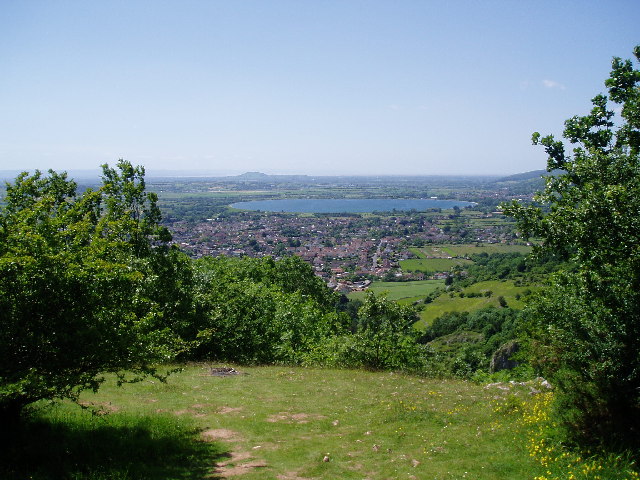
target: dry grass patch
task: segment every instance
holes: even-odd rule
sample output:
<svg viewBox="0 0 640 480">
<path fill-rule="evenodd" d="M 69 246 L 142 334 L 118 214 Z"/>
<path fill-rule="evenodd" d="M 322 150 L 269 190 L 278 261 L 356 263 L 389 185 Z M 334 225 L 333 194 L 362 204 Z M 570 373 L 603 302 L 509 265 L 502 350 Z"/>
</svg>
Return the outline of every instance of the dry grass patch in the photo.
<svg viewBox="0 0 640 480">
<path fill-rule="evenodd" d="M 265 421 L 273 423 L 280 422 L 291 423 L 304 424 L 308 423 L 313 420 L 317 420 L 326 419 L 327 417 L 323 415 L 302 413 L 297 413 L 281 412 L 274 415 L 270 415 Z"/>
<path fill-rule="evenodd" d="M 212 429 L 201 432 L 201 436 L 204 440 L 209 442 L 214 441 L 221 441 L 236 442 L 241 441 L 242 438 L 239 433 L 232 430 L 227 429 L 224 428 Z"/>
</svg>

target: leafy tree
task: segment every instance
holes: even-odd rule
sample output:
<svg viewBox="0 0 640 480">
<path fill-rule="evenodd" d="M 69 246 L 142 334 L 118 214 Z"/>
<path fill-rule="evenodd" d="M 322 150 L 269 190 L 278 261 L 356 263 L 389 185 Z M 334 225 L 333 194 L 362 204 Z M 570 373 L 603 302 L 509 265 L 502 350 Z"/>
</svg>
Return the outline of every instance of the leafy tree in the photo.
<svg viewBox="0 0 640 480">
<path fill-rule="evenodd" d="M 184 337 L 198 340 L 199 345 L 192 353 L 201 358 L 212 358 L 250 363 L 301 363 L 304 355 L 327 337 L 340 330 L 347 321 L 345 314 L 338 314 L 335 309 L 340 297 L 329 289 L 320 278 L 314 275 L 311 266 L 297 257 L 289 257 L 276 261 L 269 257 L 258 259 L 252 258 L 206 257 L 195 262 L 194 294 L 195 315 Z"/>
<path fill-rule="evenodd" d="M 538 366 L 558 387 L 558 411 L 571 432 L 586 440 L 640 442 L 640 293 L 640 74 L 631 61 L 613 58 L 611 76 L 605 82 L 609 95 L 598 95 L 592 99 L 593 108 L 588 115 L 572 117 L 565 122 L 564 136 L 574 147 L 571 154 L 567 153 L 563 142 L 534 133 L 532 143 L 543 145 L 548 155 L 547 171 L 560 170 L 559 174 L 546 177 L 546 187 L 535 199 L 538 204 L 526 205 L 515 202 L 505 208 L 505 212 L 517 219 L 519 229 L 525 236 L 542 238 L 544 242 L 540 250 L 553 252 L 573 262 L 575 269 L 554 275 L 550 287 L 531 308 L 531 342 L 534 359 Z M 635 57 L 640 61 L 640 45 L 634 49 Z"/>
<path fill-rule="evenodd" d="M 398 304 L 387 299 L 383 296 L 377 296 L 369 292 L 358 312 L 358 318 L 351 337 L 350 354 L 355 365 L 374 369 L 409 368 L 415 367 L 423 361 L 425 353 L 423 346 L 417 344 L 417 333 L 413 326 L 418 318 L 415 308 Z"/>
<path fill-rule="evenodd" d="M 105 372 L 122 372 L 125 368 L 135 374 L 156 373 L 149 363 L 172 358 L 181 342 L 166 326 L 160 303 L 151 294 L 158 280 L 151 267 L 154 259 L 168 251 L 166 247 L 167 234 L 158 226 L 159 216 L 154 195 L 144 193 L 143 169 L 121 160 L 117 170 L 103 165 L 103 186 L 98 190 L 88 190 L 78 196 L 76 183 L 68 179 L 66 174 L 49 171 L 49 175 L 21 173 L 13 183 L 6 186 L 6 205 L 0 212 L 0 384 L 0 416 L 6 421 L 15 421 L 24 406 L 36 400 L 68 397 L 74 398 L 84 389 L 97 389 Z"/>
</svg>

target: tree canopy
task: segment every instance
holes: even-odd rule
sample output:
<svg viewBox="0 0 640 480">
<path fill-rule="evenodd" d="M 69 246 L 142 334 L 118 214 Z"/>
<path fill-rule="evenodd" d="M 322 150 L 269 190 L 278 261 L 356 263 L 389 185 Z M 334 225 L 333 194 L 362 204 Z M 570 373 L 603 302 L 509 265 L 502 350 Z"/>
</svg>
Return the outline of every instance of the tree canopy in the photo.
<svg viewBox="0 0 640 480">
<path fill-rule="evenodd" d="M 16 416 L 25 405 L 40 399 L 75 397 L 82 389 L 97 388 L 105 372 L 155 373 L 150 363 L 173 358 L 183 343 L 168 327 L 159 298 L 154 298 L 153 291 L 158 279 L 152 270 L 158 259 L 169 252 L 166 242 L 170 238 L 158 223 L 160 218 L 155 195 L 145 192 L 143 169 L 121 160 L 115 169 L 103 165 L 103 187 L 78 194 L 76 183 L 51 170 L 47 176 L 38 171 L 31 175 L 23 173 L 6 186 L 6 205 L 0 211 L 0 371 L 0 414 L 7 418 Z"/>
<path fill-rule="evenodd" d="M 640 74 L 631 60 L 613 58 L 611 75 L 605 82 L 609 95 L 595 95 L 589 115 L 571 117 L 565 122 L 564 137 L 574 148 L 568 153 L 565 144 L 550 135 L 543 137 L 537 132 L 533 134 L 533 143 L 542 145 L 548 155 L 547 171 L 560 171 L 547 177 L 545 189 L 537 195 L 532 206 L 516 202 L 505 207 L 505 213 L 516 218 L 522 235 L 543 239 L 539 250 L 561 255 L 574 265 L 574 269 L 555 275 L 550 287 L 531 308 L 530 330 L 533 362 L 558 385 L 558 411 L 571 431 L 583 438 L 600 441 L 630 441 L 640 443 L 640 285 Z M 634 56 L 640 61 L 640 45 L 634 49 Z"/>
</svg>

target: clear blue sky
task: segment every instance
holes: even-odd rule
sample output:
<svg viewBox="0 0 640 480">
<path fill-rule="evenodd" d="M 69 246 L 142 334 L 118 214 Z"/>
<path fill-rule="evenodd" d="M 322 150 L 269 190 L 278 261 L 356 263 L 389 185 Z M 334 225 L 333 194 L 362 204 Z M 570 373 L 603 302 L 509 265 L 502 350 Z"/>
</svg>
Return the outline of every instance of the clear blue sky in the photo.
<svg viewBox="0 0 640 480">
<path fill-rule="evenodd" d="M 7 0 L 0 2 L 0 169 L 91 169 L 123 158 L 146 166 L 148 172 L 166 169 L 203 169 L 227 175 L 244 172 L 330 174 L 508 174 L 545 168 L 545 152 L 530 143 L 531 132 L 559 133 L 566 118 L 589 111 L 591 97 L 603 91 L 613 55 L 631 59 L 633 46 L 640 43 L 640 1 L 458 1 L 352 0 L 106 1 Z"/>
</svg>

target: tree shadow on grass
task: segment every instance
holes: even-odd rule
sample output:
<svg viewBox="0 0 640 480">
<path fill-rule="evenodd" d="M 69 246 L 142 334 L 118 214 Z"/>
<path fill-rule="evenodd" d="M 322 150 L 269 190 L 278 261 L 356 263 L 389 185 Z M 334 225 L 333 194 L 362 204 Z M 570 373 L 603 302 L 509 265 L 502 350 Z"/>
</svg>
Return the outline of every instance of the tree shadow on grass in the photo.
<svg viewBox="0 0 640 480">
<path fill-rule="evenodd" d="M 164 480 L 168 479 L 185 480 L 198 480 L 209 478 L 216 463 L 230 456 L 221 443 L 201 441 L 198 428 L 178 424 L 173 417 L 147 417 L 125 416 L 117 414 L 117 421 L 89 421 L 79 422 L 28 418 L 11 433 L 0 432 L 0 478 L 8 480 L 32 479 L 37 480 L 89 479 L 94 480 Z"/>
</svg>

